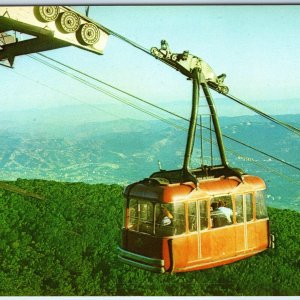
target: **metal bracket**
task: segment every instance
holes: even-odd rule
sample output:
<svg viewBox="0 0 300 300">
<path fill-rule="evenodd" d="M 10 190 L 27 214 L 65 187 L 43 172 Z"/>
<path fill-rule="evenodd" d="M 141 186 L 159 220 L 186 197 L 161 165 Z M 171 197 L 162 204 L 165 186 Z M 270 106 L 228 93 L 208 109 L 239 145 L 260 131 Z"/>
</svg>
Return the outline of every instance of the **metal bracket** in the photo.
<svg viewBox="0 0 300 300">
<path fill-rule="evenodd" d="M 196 68 L 200 69 L 204 79 L 209 86 L 213 89 L 226 95 L 229 91 L 229 88 L 224 85 L 225 73 L 217 76 L 213 70 L 205 61 L 198 57 L 191 54 L 187 50 L 180 54 L 176 53 L 172 53 L 168 44 L 166 40 L 162 40 L 160 49 L 153 47 L 150 50 L 151 54 L 156 58 L 159 59 L 168 65 L 174 68 L 186 76 L 190 79 L 194 78 L 193 71 Z M 198 82 L 202 83 L 203 81 Z"/>
<path fill-rule="evenodd" d="M 13 7 L 15 6 L 4 7 L 0 6 L 0 35 L 13 30 L 30 36 L 20 43 L 16 40 L 12 42 L 8 40 L 2 44 L 0 40 L 0 64 L 12 67 L 13 60 L 15 56 L 24 55 L 37 52 L 55 49 L 72 45 L 91 52 L 99 54 L 103 54 L 109 34 L 101 25 L 86 17 L 67 6 L 34 6 Z"/>
<path fill-rule="evenodd" d="M 17 41 L 16 35 L 12 35 L 5 33 L 0 33 L 0 49 L 1 53 L 6 46 L 6 45 L 15 44 Z M 1 54 L 0 56 L 0 65 L 11 68 L 13 67 L 14 57 L 15 56 L 8 56 L 4 58 L 1 58 Z"/>
</svg>

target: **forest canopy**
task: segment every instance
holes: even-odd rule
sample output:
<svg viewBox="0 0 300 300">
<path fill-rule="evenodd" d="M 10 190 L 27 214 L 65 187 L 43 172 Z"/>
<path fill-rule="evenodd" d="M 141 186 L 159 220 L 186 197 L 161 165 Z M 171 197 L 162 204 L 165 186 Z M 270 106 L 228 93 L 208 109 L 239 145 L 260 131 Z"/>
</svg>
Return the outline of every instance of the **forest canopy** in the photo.
<svg viewBox="0 0 300 300">
<path fill-rule="evenodd" d="M 120 243 L 120 229 L 122 225 L 123 187 L 115 185 L 72 183 L 38 180 L 18 180 L 12 183 L 19 189 L 28 191 L 28 195 L 0 189 L 0 296 L 56 295 L 69 296 L 75 295 L 82 296 L 92 295 L 112 296 L 121 295 L 168 296 L 197 296 L 228 295 L 242 296 L 299 295 L 300 274 L 299 223 L 299 213 L 292 210 L 269 208 L 271 231 L 276 237 L 276 247 L 253 257 L 228 265 L 211 269 L 186 273 L 161 275 L 130 267 L 119 262 L 117 256 L 117 248 Z M 33 195 L 41 195 L 40 198 Z"/>
</svg>

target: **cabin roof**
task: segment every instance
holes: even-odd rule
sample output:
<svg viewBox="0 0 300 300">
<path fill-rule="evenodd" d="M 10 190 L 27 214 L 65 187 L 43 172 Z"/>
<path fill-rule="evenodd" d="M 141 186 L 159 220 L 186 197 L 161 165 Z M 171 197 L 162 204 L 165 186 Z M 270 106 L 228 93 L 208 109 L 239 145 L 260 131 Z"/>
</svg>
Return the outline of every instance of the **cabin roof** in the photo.
<svg viewBox="0 0 300 300">
<path fill-rule="evenodd" d="M 223 195 L 237 193 L 241 193 L 262 190 L 266 188 L 265 182 L 259 177 L 251 175 L 244 175 L 242 181 L 236 177 L 205 179 L 200 180 L 197 187 L 191 182 L 168 184 L 160 184 L 154 180 L 146 180 L 129 185 L 125 190 L 124 193 L 126 197 L 140 198 L 155 201 L 169 203 L 192 199 L 209 198 L 213 196 Z"/>
</svg>

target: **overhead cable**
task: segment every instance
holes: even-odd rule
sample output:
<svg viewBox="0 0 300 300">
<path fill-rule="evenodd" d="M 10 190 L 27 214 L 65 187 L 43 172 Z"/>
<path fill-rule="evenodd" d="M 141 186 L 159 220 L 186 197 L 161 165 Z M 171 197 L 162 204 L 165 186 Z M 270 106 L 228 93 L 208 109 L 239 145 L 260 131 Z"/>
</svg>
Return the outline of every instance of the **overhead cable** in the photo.
<svg viewBox="0 0 300 300">
<path fill-rule="evenodd" d="M 69 73 L 62 69 L 36 57 L 32 55 L 27 55 L 31 58 L 41 63 L 74 79 L 88 86 L 105 94 L 138 110 L 155 118 L 164 121 L 164 122 L 177 128 L 177 129 L 186 130 L 186 128 L 175 123 L 156 114 L 138 106 L 129 101 L 114 94 L 108 91 L 81 78 L 73 74 Z"/>
<path fill-rule="evenodd" d="M 255 112 L 265 118 L 299 135 L 300 135 L 300 129 L 297 128 L 291 125 L 277 119 L 269 115 L 250 105 L 234 96 L 229 94 L 225 94 L 221 93 L 223 95 L 233 100 L 247 108 Z M 115 32 L 112 30 L 101 25 L 101 27 L 108 31 L 109 33 L 131 45 L 136 48 L 156 58 L 148 49 L 142 46 L 120 34 Z"/>
<path fill-rule="evenodd" d="M 169 110 L 163 108 L 148 101 L 136 96 L 131 93 L 130 93 L 118 88 L 115 86 L 88 74 L 68 65 L 61 62 L 45 55 L 40 53 L 37 53 L 38 55 L 56 63 L 65 67 L 80 74 L 85 76 L 102 84 L 118 91 L 122 93 L 127 95 L 155 108 L 165 112 L 176 117 L 188 122 L 189 122 L 189 119 L 175 113 Z M 300 168 L 294 165 L 265 152 L 256 148 L 256 147 L 250 145 L 237 139 L 231 137 L 225 134 L 222 134 L 222 136 L 230 140 L 240 144 L 268 157 L 297 170 L 300 171 Z M 214 130 L 198 123 L 197 122 L 197 126 L 204 128 L 208 130 L 213 130 L 211 131 L 215 132 Z M 42 59 L 41 62 L 43 62 Z"/>
<path fill-rule="evenodd" d="M 142 112 L 171 125 L 176 128 L 182 130 L 187 131 L 187 128 L 185 128 L 171 121 L 140 107 L 132 103 L 113 94 L 112 93 L 102 89 L 95 85 L 73 74 L 69 73 L 64 70 L 45 61 L 31 55 L 27 55 L 31 58 L 49 67 L 62 73 L 63 74 L 68 76 L 82 83 L 103 93 L 136 109 L 137 109 Z M 269 167 L 267 169 L 265 166 L 265 170 L 266 169 L 272 170 L 272 172 L 278 175 L 287 179 L 291 182 L 295 182 L 299 185 L 299 182 L 288 176 L 283 174 L 280 172 Z M 254 161 L 248 157 L 246 157 L 230 149 L 228 149 L 228 151 L 245 158 L 249 159 L 251 163 L 254 163 L 258 165 L 262 165 Z M 211 142 L 209 139 L 202 137 L 206 141 Z M 214 141 L 213 144 L 217 144 Z"/>
<path fill-rule="evenodd" d="M 247 108 L 250 110 L 251 110 L 265 118 L 289 130 L 298 135 L 300 135 L 300 129 L 297 128 L 287 123 L 277 119 L 265 113 L 254 107 L 243 101 L 232 95 L 228 94 L 223 94 L 223 93 L 221 94 L 229 98 Z"/>
<path fill-rule="evenodd" d="M 153 56 L 150 51 L 146 48 L 133 41 L 118 33 L 100 24 L 97 24 L 98 26 L 102 28 L 110 34 L 124 41 L 134 47 L 152 56 Z"/>
</svg>

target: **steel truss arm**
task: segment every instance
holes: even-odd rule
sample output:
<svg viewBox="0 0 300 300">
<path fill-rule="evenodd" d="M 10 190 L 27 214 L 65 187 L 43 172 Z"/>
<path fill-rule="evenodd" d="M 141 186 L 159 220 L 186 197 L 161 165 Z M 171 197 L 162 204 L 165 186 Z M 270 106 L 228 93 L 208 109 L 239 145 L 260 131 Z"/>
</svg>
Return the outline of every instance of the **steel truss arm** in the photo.
<svg viewBox="0 0 300 300">
<path fill-rule="evenodd" d="M 150 178 L 162 177 L 167 179 L 171 182 L 183 182 L 192 181 L 197 186 L 198 179 L 204 177 L 236 176 L 242 180 L 243 171 L 241 170 L 229 167 L 226 158 L 225 149 L 222 137 L 221 129 L 219 123 L 218 118 L 212 97 L 209 90 L 209 87 L 224 94 L 228 93 L 229 89 L 223 83 L 226 74 L 216 76 L 211 67 L 204 61 L 197 57 L 192 55 L 187 51 L 185 51 L 181 54 L 172 54 L 166 41 L 162 41 L 161 45 L 161 49 L 153 48 L 151 50 L 152 55 L 179 71 L 193 81 L 192 107 L 186 146 L 184 160 L 182 169 L 178 170 L 164 171 L 157 172 L 151 175 Z M 211 114 L 221 161 L 221 165 L 215 166 L 201 166 L 197 169 L 191 169 L 190 165 L 195 139 L 199 101 L 200 87 L 202 88 Z"/>
</svg>

